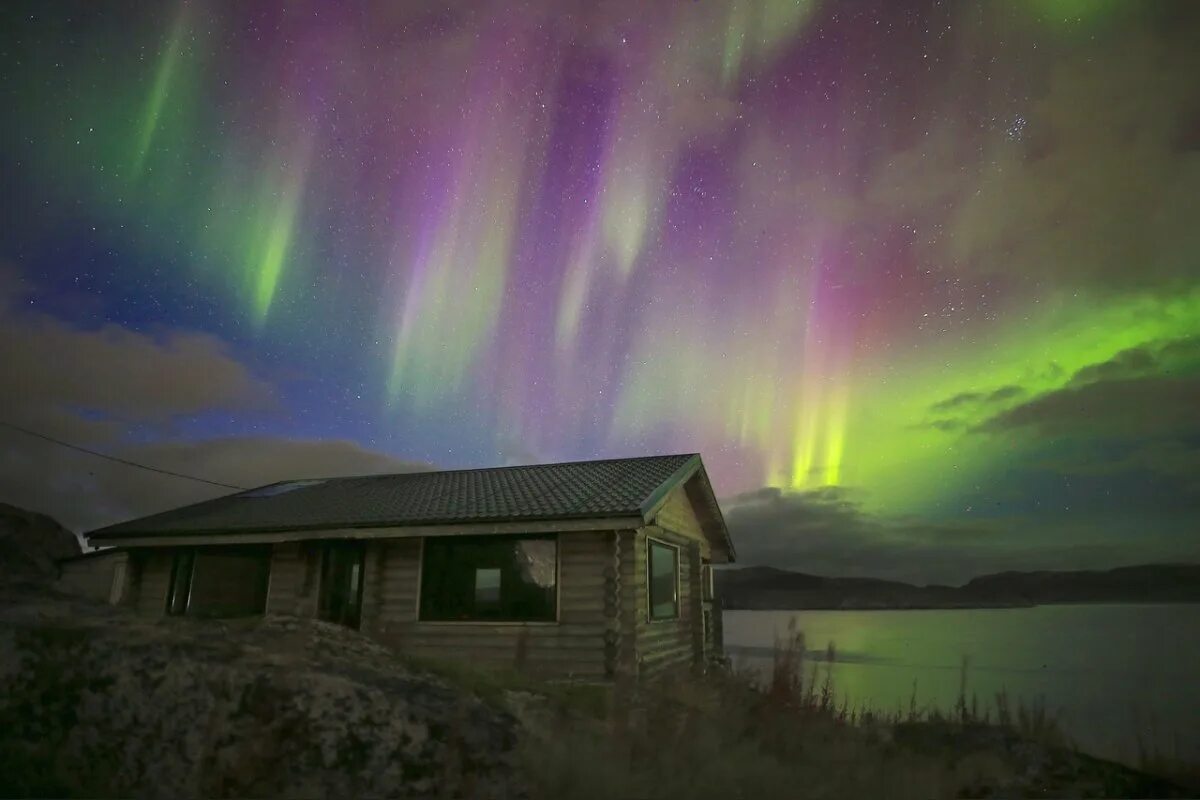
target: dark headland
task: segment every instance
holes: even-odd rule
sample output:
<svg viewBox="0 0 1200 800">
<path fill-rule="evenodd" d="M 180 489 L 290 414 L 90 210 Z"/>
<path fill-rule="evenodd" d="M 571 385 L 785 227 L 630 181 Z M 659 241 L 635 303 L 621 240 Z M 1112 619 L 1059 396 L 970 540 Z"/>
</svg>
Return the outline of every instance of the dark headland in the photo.
<svg viewBox="0 0 1200 800">
<path fill-rule="evenodd" d="M 976 577 L 961 586 L 930 585 L 922 586 L 882 579 L 825 577 L 767 567 L 752 567 L 722 570 L 715 575 L 719 591 L 726 609 L 767 610 L 986 608 L 991 607 L 1017 607 L 1061 603 L 1200 603 L 1200 564 L 1151 564 L 1100 571 L 1061 571 L 1003 572 Z"/>
</svg>

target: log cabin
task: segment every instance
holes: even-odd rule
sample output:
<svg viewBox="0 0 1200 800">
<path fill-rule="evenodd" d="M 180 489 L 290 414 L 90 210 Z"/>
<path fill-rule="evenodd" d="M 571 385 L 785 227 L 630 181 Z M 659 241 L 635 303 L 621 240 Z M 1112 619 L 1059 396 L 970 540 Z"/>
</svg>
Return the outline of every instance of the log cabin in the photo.
<svg viewBox="0 0 1200 800">
<path fill-rule="evenodd" d="M 722 657 L 721 608 L 715 597 L 711 566 L 734 561 L 735 551 L 699 453 L 553 464 L 283 481 L 88 532 L 88 544 L 109 549 L 63 564 L 63 579 L 146 615 L 212 617 L 286 613 L 353 627 L 400 652 L 424 658 L 510 665 L 545 677 L 603 681 L 621 677 L 650 678 L 684 666 L 702 666 Z"/>
</svg>

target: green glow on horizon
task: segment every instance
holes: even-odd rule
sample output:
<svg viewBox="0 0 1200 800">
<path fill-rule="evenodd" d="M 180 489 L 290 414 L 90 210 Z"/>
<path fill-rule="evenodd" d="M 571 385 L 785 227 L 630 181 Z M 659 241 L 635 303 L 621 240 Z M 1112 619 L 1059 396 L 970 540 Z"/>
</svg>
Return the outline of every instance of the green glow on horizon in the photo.
<svg viewBox="0 0 1200 800">
<path fill-rule="evenodd" d="M 1080 368 L 1103 362 L 1130 347 L 1200 335 L 1200 287 L 1169 298 L 1146 296 L 1107 299 L 1102 305 L 1093 298 L 1048 303 L 1044 312 L 991 335 L 994 344 L 982 355 L 977 346 L 956 338 L 943 345 L 935 340 L 901 358 L 881 354 L 842 364 L 821 357 L 821 351 L 799 345 L 790 375 L 771 352 L 752 340 L 717 365 L 710 358 L 725 334 L 708 332 L 702 322 L 684 324 L 671 320 L 664 329 L 648 331 L 628 369 L 614 424 L 621 435 L 646 435 L 664 420 L 679 420 L 688 430 L 709 431 L 714 424 L 761 456 L 763 483 L 793 491 L 843 485 L 864 489 L 864 507 L 898 513 L 927 510 L 1023 452 L 1026 438 L 1021 431 L 999 434 L 972 431 L 992 415 L 1065 386 Z M 1021 386 L 1021 395 L 968 410 L 957 428 L 942 430 L 930 425 L 939 418 L 932 406 L 967 391 L 986 394 L 1006 386 Z M 796 328 L 784 316 L 763 315 L 762 330 Z M 784 403 L 768 403 L 780 379 Z"/>
<path fill-rule="evenodd" d="M 933 348 L 895 375 L 861 383 L 858 390 L 864 401 L 850 412 L 846 449 L 856 484 L 869 488 L 869 506 L 882 509 L 923 508 L 977 480 L 983 472 L 1018 455 L 1027 441 L 1022 432 L 994 434 L 971 431 L 996 413 L 1065 387 L 1079 369 L 1106 361 L 1126 349 L 1200 335 L 1200 288 L 1193 288 L 1173 297 L 1142 296 L 1113 299 L 1102 305 L 1083 299 L 1063 303 L 998 336 L 986 359 L 966 347 Z M 1001 403 L 986 404 L 959 414 L 960 429 L 939 430 L 928 426 L 938 416 L 930 411 L 933 405 L 966 392 L 988 393 L 1007 386 L 1020 386 L 1023 394 Z"/>
</svg>

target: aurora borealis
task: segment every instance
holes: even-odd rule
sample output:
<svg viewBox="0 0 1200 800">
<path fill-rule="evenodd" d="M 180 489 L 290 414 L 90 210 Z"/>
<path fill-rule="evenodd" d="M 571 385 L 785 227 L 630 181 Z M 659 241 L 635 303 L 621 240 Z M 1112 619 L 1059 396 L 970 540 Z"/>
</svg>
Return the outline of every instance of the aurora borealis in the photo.
<svg viewBox="0 0 1200 800">
<path fill-rule="evenodd" d="M 121 453 L 252 436 L 346 440 L 372 453 L 448 467 L 700 450 L 721 495 L 755 497 L 786 514 L 852 509 L 856 536 L 890 547 L 919 528 L 933 550 L 954 530 L 1023 553 L 1021 564 L 1065 564 L 1071 550 L 1102 564 L 1195 556 L 1200 490 L 1200 82 L 1200 16 L 1192 3 L 1043 0 L 992 2 L 770 0 L 616 3 L 292 3 L 14 4 L 3 10 L 4 203 L 0 258 L 29 284 L 30 301 L 6 308 L 15 330 L 32 323 L 164 342 L 175 331 L 200 332 L 262 384 L 269 399 L 140 414 L 127 403 L 63 394 L 59 419 L 9 401 L 7 417 Z M 762 553 L 787 553 L 789 523 L 770 520 L 780 539 Z"/>
</svg>

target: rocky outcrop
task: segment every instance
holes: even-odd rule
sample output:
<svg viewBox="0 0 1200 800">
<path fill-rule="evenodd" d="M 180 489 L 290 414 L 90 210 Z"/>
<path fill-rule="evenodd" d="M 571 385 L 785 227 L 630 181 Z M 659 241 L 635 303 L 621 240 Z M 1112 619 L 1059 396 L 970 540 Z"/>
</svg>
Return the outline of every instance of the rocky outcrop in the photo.
<svg viewBox="0 0 1200 800">
<path fill-rule="evenodd" d="M 51 517 L 0 502 L 0 580 L 20 579 L 38 581 L 52 581 L 58 577 L 57 560 L 80 554 L 81 548 L 77 537 Z"/>
<path fill-rule="evenodd" d="M 518 736 L 515 718 L 432 676 L 407 668 L 392 654 L 351 631 L 321 622 L 272 617 L 222 622 L 138 619 L 127 611 L 42 590 L 11 586 L 0 589 L 0 728 L 0 796 L 284 797 L 521 797 L 524 793 L 511 763 Z"/>
</svg>

